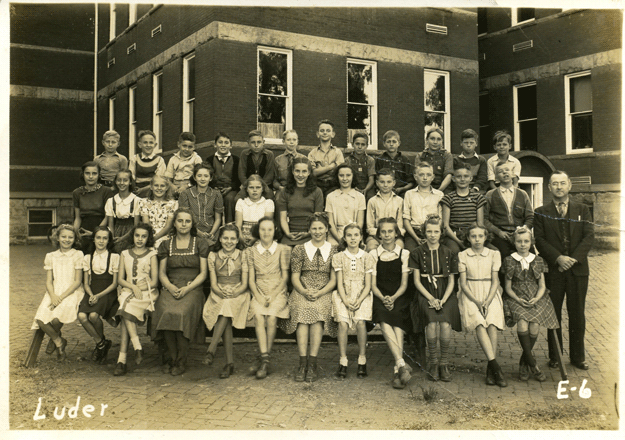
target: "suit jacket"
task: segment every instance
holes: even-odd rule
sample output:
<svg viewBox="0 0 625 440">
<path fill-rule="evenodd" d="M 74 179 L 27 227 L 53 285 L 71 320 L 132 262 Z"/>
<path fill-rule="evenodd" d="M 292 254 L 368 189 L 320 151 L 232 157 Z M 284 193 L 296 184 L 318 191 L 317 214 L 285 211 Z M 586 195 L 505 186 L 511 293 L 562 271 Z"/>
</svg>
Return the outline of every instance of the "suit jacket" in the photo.
<svg viewBox="0 0 625 440">
<path fill-rule="evenodd" d="M 570 269 L 575 276 L 589 276 L 587 255 L 594 241 L 594 227 L 588 207 L 582 204 L 576 203 L 569 200 L 567 219 L 570 227 L 569 256 L 579 261 Z M 534 231 L 537 249 L 550 266 L 549 270 L 559 270 L 555 260 L 564 253 L 564 247 L 562 233 L 558 225 L 558 214 L 554 201 L 536 209 L 534 219 Z"/>
</svg>

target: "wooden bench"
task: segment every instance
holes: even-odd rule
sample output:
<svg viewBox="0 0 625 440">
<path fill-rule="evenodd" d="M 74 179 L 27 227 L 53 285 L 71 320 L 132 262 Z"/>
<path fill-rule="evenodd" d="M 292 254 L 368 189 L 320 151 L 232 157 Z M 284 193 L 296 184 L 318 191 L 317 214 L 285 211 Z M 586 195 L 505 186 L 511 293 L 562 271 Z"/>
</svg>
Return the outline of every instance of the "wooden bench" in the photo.
<svg viewBox="0 0 625 440">
<path fill-rule="evenodd" d="M 43 339 L 45 335 L 44 331 L 40 329 L 35 329 L 37 330 L 32 330 L 32 337 L 30 345 L 28 351 L 27 356 L 23 365 L 28 368 L 33 367 L 36 362 L 38 354 L 40 350 Z"/>
</svg>

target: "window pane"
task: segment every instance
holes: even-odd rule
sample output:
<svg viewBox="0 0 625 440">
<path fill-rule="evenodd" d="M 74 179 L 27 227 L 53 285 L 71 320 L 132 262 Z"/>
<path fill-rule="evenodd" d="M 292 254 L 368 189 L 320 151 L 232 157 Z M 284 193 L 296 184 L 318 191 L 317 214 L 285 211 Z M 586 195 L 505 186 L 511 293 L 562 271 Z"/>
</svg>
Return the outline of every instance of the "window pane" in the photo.
<svg viewBox="0 0 625 440">
<path fill-rule="evenodd" d="M 155 80 L 157 83 L 157 106 L 156 111 L 158 112 L 162 111 L 162 94 L 163 96 L 162 89 L 162 75 L 157 75 L 156 77 L 155 75 Z"/>
<path fill-rule="evenodd" d="M 480 153 L 494 153 L 495 151 L 491 141 L 490 126 L 481 126 L 479 130 L 480 144 Z"/>
<path fill-rule="evenodd" d="M 44 224 L 28 225 L 28 236 L 31 237 L 46 237 L 48 233 L 48 231 L 52 225 L 51 223 L 49 224 Z"/>
<path fill-rule="evenodd" d="M 366 105 L 348 104 L 348 142 L 352 142 L 353 135 L 359 132 L 365 132 L 371 141 L 371 107 Z"/>
<path fill-rule="evenodd" d="M 517 22 L 520 22 L 528 20 L 535 18 L 535 8 L 518 8 L 517 13 Z"/>
<path fill-rule="evenodd" d="M 348 102 L 370 104 L 374 93 L 374 87 L 372 73 L 372 66 L 368 65 L 349 63 L 348 66 Z"/>
<path fill-rule="evenodd" d="M 277 123 L 284 124 L 286 116 L 286 99 L 284 98 L 267 96 L 258 96 L 258 122 L 263 123 Z"/>
<path fill-rule="evenodd" d="M 570 79 L 570 87 L 571 101 L 570 103 L 571 113 L 574 113 L 592 110 L 592 96 L 591 79 L 590 75 Z"/>
<path fill-rule="evenodd" d="M 272 52 L 260 51 L 259 55 L 258 78 L 259 92 L 262 93 L 277 95 L 288 95 L 288 87 L 287 80 L 288 76 L 287 67 L 287 54 L 278 53 Z"/>
<path fill-rule="evenodd" d="M 29 223 L 47 223 L 52 224 L 53 214 L 52 210 L 29 210 L 28 213 Z"/>
<path fill-rule="evenodd" d="M 480 126 L 489 125 L 489 94 L 483 94 L 479 96 L 479 122 Z"/>
<path fill-rule="evenodd" d="M 479 34 L 487 33 L 487 8 L 477 8 L 478 31 L 478 35 Z"/>
<path fill-rule="evenodd" d="M 429 72 L 424 73 L 425 111 L 446 111 L 445 104 L 445 75 L 441 75 Z"/>
<path fill-rule="evenodd" d="M 520 135 L 520 146 L 521 150 L 528 150 L 537 151 L 537 120 L 532 120 L 528 121 L 519 123 Z"/>
<path fill-rule="evenodd" d="M 190 101 L 192 102 L 187 103 L 189 110 L 189 130 L 190 132 L 194 132 L 194 101 Z"/>
<path fill-rule="evenodd" d="M 187 59 L 188 77 L 188 99 L 190 100 L 195 98 L 195 57 L 188 60 Z"/>
<path fill-rule="evenodd" d="M 444 113 L 438 113 L 426 112 L 424 118 L 424 129 L 426 134 L 430 129 L 435 128 L 439 128 L 445 131 L 444 124 Z"/>
<path fill-rule="evenodd" d="M 537 118 L 537 108 L 536 91 L 536 87 L 534 84 L 533 86 L 521 87 L 517 88 L 518 106 L 518 121 L 529 119 Z"/>
<path fill-rule="evenodd" d="M 589 148 L 593 148 L 592 137 L 592 114 L 584 114 L 580 115 L 572 115 L 572 122 L 573 149 Z"/>
</svg>

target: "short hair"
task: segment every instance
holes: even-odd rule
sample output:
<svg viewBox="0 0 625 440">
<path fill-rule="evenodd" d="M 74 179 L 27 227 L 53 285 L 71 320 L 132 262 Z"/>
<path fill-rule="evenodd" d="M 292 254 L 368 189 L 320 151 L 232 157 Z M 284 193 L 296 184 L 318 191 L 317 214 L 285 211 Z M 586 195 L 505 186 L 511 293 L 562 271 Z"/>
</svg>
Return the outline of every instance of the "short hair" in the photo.
<svg viewBox="0 0 625 440">
<path fill-rule="evenodd" d="M 354 169 L 348 164 L 344 162 L 345 163 L 342 163 L 336 168 L 335 173 L 335 177 L 340 188 L 340 184 L 338 181 L 338 175 L 340 170 L 346 168 L 351 170 L 352 172 L 352 178 L 351 187 L 352 189 L 355 185 L 355 178 L 354 180 L 355 174 Z"/>
<path fill-rule="evenodd" d="M 323 119 L 319 121 L 317 125 L 317 130 L 319 130 L 319 127 L 324 124 L 329 125 L 332 127 L 332 128 L 334 132 L 335 127 L 334 123 L 328 119 Z"/>
<path fill-rule="evenodd" d="M 376 180 L 379 180 L 380 177 L 383 176 L 387 175 L 392 177 L 394 181 L 396 179 L 394 170 L 393 170 L 389 168 L 383 168 L 376 172 Z"/>
<path fill-rule="evenodd" d="M 121 170 L 116 173 L 114 178 L 112 184 L 113 189 L 117 192 L 119 192 L 119 188 L 117 186 L 116 181 L 119 175 L 125 173 L 127 173 L 129 177 L 130 182 L 129 187 L 129 192 L 133 192 L 135 188 L 135 182 L 133 174 L 129 169 L 123 169 L 125 170 Z"/>
<path fill-rule="evenodd" d="M 512 165 L 509 162 L 505 161 L 498 161 L 495 166 L 495 171 L 499 168 L 500 168 L 505 165 Z"/>
<path fill-rule="evenodd" d="M 193 143 L 197 142 L 196 141 L 196 136 L 191 132 L 182 132 L 179 136 L 178 143 L 181 143 L 185 141 L 189 141 Z"/>
<path fill-rule="evenodd" d="M 419 168 L 426 168 L 424 167 L 431 168 L 433 171 L 433 165 L 426 161 L 420 161 L 415 167 L 415 175 Z"/>
<path fill-rule="evenodd" d="M 444 141 L 444 132 L 441 128 L 437 127 L 433 127 L 429 129 L 428 129 L 426 133 L 426 141 L 432 133 L 435 132 L 439 133 L 443 139 Z"/>
<path fill-rule="evenodd" d="M 430 214 L 428 215 L 427 215 L 425 220 L 421 226 L 421 231 L 424 237 L 425 237 L 426 227 L 428 225 L 438 225 L 442 233 L 443 229 L 443 225 L 442 218 L 437 214 Z"/>
<path fill-rule="evenodd" d="M 386 140 L 392 137 L 395 137 L 399 140 L 397 141 L 402 141 L 398 132 L 394 130 L 389 130 L 385 132 L 383 136 L 383 142 L 386 142 Z"/>
<path fill-rule="evenodd" d="M 307 217 L 307 230 L 310 230 L 311 227 L 314 222 L 319 222 L 323 223 L 329 230 L 329 222 L 328 215 L 325 212 L 321 213 L 315 213 Z"/>
<path fill-rule="evenodd" d="M 140 141 L 144 136 L 149 135 L 153 137 L 156 141 L 156 136 L 154 132 L 150 130 L 140 130 L 138 134 L 137 139 Z"/>
<path fill-rule="evenodd" d="M 467 139 L 471 139 L 472 138 L 476 140 L 476 143 L 479 138 L 479 137 L 476 131 L 472 129 L 466 129 L 462 131 L 461 136 L 461 140 Z"/>
<path fill-rule="evenodd" d="M 566 171 L 560 170 L 555 170 L 550 174 L 548 182 L 551 182 L 551 178 L 555 175 L 566 175 L 568 180 L 570 181 L 570 177 L 568 173 Z"/>
<path fill-rule="evenodd" d="M 285 140 L 288 134 L 294 134 L 299 137 L 296 131 L 297 130 L 291 129 L 287 130 L 285 130 L 282 135 L 282 139 Z"/>
<path fill-rule="evenodd" d="M 472 170 L 471 165 L 465 162 L 461 161 L 457 160 L 459 161 L 454 161 L 454 168 L 453 166 L 454 171 L 465 169 L 472 173 Z"/>
<path fill-rule="evenodd" d="M 109 252 L 112 252 L 114 245 L 114 238 L 111 230 L 106 226 L 101 226 L 99 225 L 94 228 L 92 238 L 90 241 L 90 247 L 87 253 L 92 255 L 96 252 L 95 240 L 95 236 L 98 232 L 105 231 L 107 232 L 108 240 L 106 248 Z"/>
<path fill-rule="evenodd" d="M 100 167 L 98 163 L 94 161 L 88 161 L 83 164 L 79 175 L 81 180 L 85 185 L 86 183 L 84 179 L 84 175 L 85 169 L 89 167 L 93 167 L 97 168 L 98 174 L 99 177 L 101 173 Z"/>
<path fill-rule="evenodd" d="M 211 178 L 211 180 L 214 175 L 214 170 L 213 168 L 210 164 L 205 162 L 203 162 L 196 164 L 193 168 L 193 173 L 189 180 L 192 186 L 193 185 L 197 185 L 197 181 L 195 180 L 195 176 L 197 172 L 201 169 L 205 169 L 209 171 Z"/>
<path fill-rule="evenodd" d="M 529 234 L 531 238 L 531 243 L 535 245 L 535 241 L 534 236 L 531 230 L 527 226 L 523 225 L 522 226 L 518 226 L 513 233 L 514 242 L 516 240 L 517 236 L 524 234 Z"/>
<path fill-rule="evenodd" d="M 172 184 L 167 178 L 162 175 L 155 175 L 151 179 L 149 189 L 150 187 L 149 193 L 147 198 L 150 200 L 154 200 L 154 196 L 153 192 L 151 188 L 153 183 L 154 184 L 156 180 L 162 180 L 167 185 L 167 189 L 164 196 L 165 200 L 170 200 L 174 199 Z"/>
<path fill-rule="evenodd" d="M 59 235 L 62 230 L 68 230 L 74 233 L 74 243 L 72 244 L 72 248 L 81 249 L 81 240 L 79 232 L 72 224 L 68 222 L 69 223 L 62 223 L 52 229 L 49 236 L 50 241 L 57 249 L 60 247 L 59 240 Z"/>
<path fill-rule="evenodd" d="M 222 131 L 218 131 L 214 139 L 215 144 L 219 139 L 220 138 L 225 138 L 232 142 L 230 136 L 226 133 Z"/>
<path fill-rule="evenodd" d="M 114 130 L 108 130 L 103 134 L 102 139 L 103 140 L 110 137 L 116 138 L 119 142 L 120 138 L 120 136 L 118 132 Z"/>
<path fill-rule="evenodd" d="M 154 230 L 152 226 L 147 223 L 141 222 L 134 226 L 129 234 L 128 239 L 130 243 L 128 243 L 127 248 L 128 250 L 134 246 L 134 235 L 137 229 L 143 229 L 148 232 L 148 236 L 145 247 L 149 249 L 154 246 Z"/>
<path fill-rule="evenodd" d="M 368 145 L 369 141 L 369 137 L 366 133 L 362 132 L 358 132 L 354 134 L 352 140 L 352 144 L 354 144 L 358 138 L 362 138 L 364 139 L 366 144 Z"/>
<path fill-rule="evenodd" d="M 277 220 L 273 217 L 265 216 L 252 226 L 251 233 L 252 237 L 260 241 L 259 231 L 261 223 L 269 221 L 273 223 L 274 227 L 274 238 L 273 236 L 274 241 L 280 241 L 282 237 L 282 232 L 278 225 Z"/>
<path fill-rule="evenodd" d="M 170 234 L 172 236 L 176 234 L 175 222 L 179 214 L 184 213 L 190 215 L 192 220 L 192 225 L 190 231 L 190 236 L 197 236 L 197 220 L 191 209 L 186 207 L 180 207 L 173 213 L 173 225 Z"/>
<path fill-rule="evenodd" d="M 380 219 L 377 224 L 376 238 L 377 238 L 379 242 L 381 239 L 380 230 L 380 226 L 383 224 L 393 224 L 396 235 L 396 238 L 401 238 L 402 236 L 401 231 L 399 227 L 396 219 L 391 217 L 386 217 L 381 219 Z"/>
<path fill-rule="evenodd" d="M 253 174 L 248 177 L 246 181 L 244 182 L 243 187 L 245 189 L 246 195 L 247 193 L 248 186 L 250 182 L 257 181 L 261 183 L 261 185 L 263 193 L 266 193 L 269 189 L 268 185 L 266 183 L 259 174 Z"/>
<path fill-rule="evenodd" d="M 264 140 L 263 136 L 260 130 L 253 130 L 249 132 L 247 137 L 248 141 L 253 137 L 257 136 L 260 137 Z"/>
<path fill-rule="evenodd" d="M 500 130 L 494 133 L 492 140 L 493 141 L 493 145 L 495 145 L 503 139 L 506 139 L 510 145 L 512 142 L 512 137 L 508 131 L 506 130 Z"/>
</svg>

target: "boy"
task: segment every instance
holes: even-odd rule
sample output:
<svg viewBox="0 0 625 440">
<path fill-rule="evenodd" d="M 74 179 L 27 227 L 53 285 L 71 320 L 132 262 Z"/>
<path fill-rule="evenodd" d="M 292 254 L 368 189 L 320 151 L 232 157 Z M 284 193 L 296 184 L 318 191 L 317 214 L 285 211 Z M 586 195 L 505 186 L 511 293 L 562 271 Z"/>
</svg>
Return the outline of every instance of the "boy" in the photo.
<svg viewBox="0 0 625 440">
<path fill-rule="evenodd" d="M 500 183 L 499 188 L 488 191 L 486 195 L 486 205 L 484 217 L 484 224 L 493 237 L 490 243 L 499 250 L 501 255 L 501 260 L 515 252 L 515 248 L 513 240 L 513 233 L 518 226 L 524 225 L 531 230 L 533 223 L 534 214 L 532 205 L 528 195 L 525 191 L 514 187 L 512 179 L 513 175 L 511 163 L 501 163 L 496 166 L 497 179 Z M 502 269 L 500 275 L 500 282 L 503 287 L 505 280 L 505 275 Z"/>
<path fill-rule="evenodd" d="M 478 155 L 475 151 L 478 144 L 478 135 L 473 129 L 465 129 L 461 135 L 461 141 L 462 153 L 454 158 L 454 171 L 457 163 L 467 163 L 470 167 L 473 178 L 473 182 L 470 191 L 484 194 L 488 188 L 487 167 L 486 161 L 483 157 Z"/>
<path fill-rule="evenodd" d="M 210 183 L 211 187 L 219 190 L 222 195 L 224 207 L 224 214 L 225 224 L 234 221 L 235 199 L 241 185 L 238 177 L 239 161 L 239 157 L 231 153 L 232 144 L 229 135 L 223 132 L 218 132 L 215 138 L 215 144 L 216 151 L 207 157 L 206 162 L 211 165 L 214 171 L 213 178 Z"/>
<path fill-rule="evenodd" d="M 521 174 L 521 165 L 519 160 L 509 154 L 512 139 L 510 134 L 506 130 L 496 131 L 493 137 L 493 145 L 498 154 L 491 157 L 487 160 L 487 176 L 490 188 L 494 190 L 499 182 L 496 178 L 496 167 L 497 163 L 509 163 L 512 167 L 512 181 L 514 186 L 518 186 L 518 181 Z"/>
<path fill-rule="evenodd" d="M 165 160 L 159 154 L 155 154 L 154 151 L 157 145 L 155 134 L 149 130 L 141 130 L 138 135 L 138 139 L 137 144 L 141 152 L 130 159 L 129 169 L 133 174 L 137 188 L 141 189 L 149 187 L 151 180 L 154 175 L 164 175 L 166 170 Z M 136 191 L 138 192 L 147 193 L 146 191 Z"/>
<path fill-rule="evenodd" d="M 380 244 L 376 237 L 378 220 L 390 217 L 396 219 L 402 236 L 405 232 L 402 227 L 403 199 L 397 195 L 393 191 L 396 182 L 393 171 L 389 169 L 382 169 L 376 175 L 376 183 L 379 190 L 376 195 L 368 200 L 366 214 L 366 224 L 368 236 L 366 240 L 366 248 L 367 252 L 377 248 Z M 397 244 L 403 248 L 403 239 L 397 238 Z"/>
<path fill-rule="evenodd" d="M 352 144 L 354 151 L 345 156 L 345 162 L 354 170 L 354 188 L 364 195 L 367 201 L 373 196 L 374 179 L 376 174 L 375 167 L 375 160 L 370 156 L 366 154 L 369 139 L 367 134 L 363 133 L 357 133 L 353 135 Z"/>
<path fill-rule="evenodd" d="M 310 151 L 308 158 L 311 163 L 313 170 L 313 175 L 317 177 L 317 185 L 322 191 L 325 197 L 336 188 L 334 172 L 339 165 L 345 162 L 342 151 L 336 147 L 332 145 L 332 140 L 335 136 L 334 125 L 330 120 L 323 119 L 318 124 L 317 136 L 320 142 L 319 146 Z"/>
<path fill-rule="evenodd" d="M 433 167 L 427 162 L 422 161 L 416 167 L 414 177 L 418 184 L 417 188 L 407 191 L 404 198 L 403 221 L 404 226 L 407 233 L 405 239 L 405 248 L 411 251 L 415 249 L 423 243 L 425 239 L 422 233 L 421 228 L 427 216 L 431 214 L 436 214 L 441 215 L 442 211 L 439 203 L 445 194 L 442 191 L 432 188 L 431 183 L 434 178 L 434 174 Z"/>
<path fill-rule="evenodd" d="M 298 141 L 298 136 L 296 130 L 286 130 L 283 134 L 283 142 L 285 145 L 285 152 L 275 158 L 276 175 L 273 184 L 273 188 L 277 191 L 284 188 L 286 185 L 288 177 L 289 169 L 294 159 L 301 157 L 307 157 L 297 151 Z"/>
<path fill-rule="evenodd" d="M 173 184 L 174 193 L 177 195 L 189 186 L 189 180 L 193 174 L 193 169 L 196 164 L 202 163 L 202 159 L 195 151 L 195 144 L 196 138 L 194 134 L 189 132 L 182 132 L 179 137 L 178 144 L 179 151 L 170 158 L 166 170 L 165 175 Z"/>
<path fill-rule="evenodd" d="M 484 213 L 484 208 L 486 204 L 486 199 L 478 192 L 472 191 L 469 187 L 473 178 L 471 167 L 468 163 L 456 162 L 454 168 L 454 172 L 452 180 L 454 182 L 455 190 L 445 195 L 441 200 L 443 225 L 444 229 L 443 234 L 447 236 L 441 240 L 442 244 L 450 248 L 453 252 L 457 253 L 465 249 L 464 241 L 466 234 L 466 230 L 472 223 L 476 222 L 480 225 L 483 225 Z"/>
<path fill-rule="evenodd" d="M 421 161 L 425 161 L 432 166 L 434 174 L 433 180 L 431 186 L 439 191 L 443 191 L 450 185 L 453 172 L 453 154 L 443 148 L 443 131 L 437 127 L 433 127 L 427 131 L 426 138 L 426 146 L 424 150 L 416 155 L 415 162 L 415 172 Z"/>
<path fill-rule="evenodd" d="M 108 130 L 103 135 L 102 144 L 104 147 L 104 152 L 94 157 L 94 161 L 100 166 L 100 181 L 106 186 L 112 187 L 113 182 L 117 173 L 128 168 L 128 161 L 126 157 L 117 152 L 120 141 L 120 135 L 114 130 Z"/>
<path fill-rule="evenodd" d="M 274 195 L 270 188 L 272 186 L 275 174 L 275 158 L 273 153 L 265 148 L 263 134 L 258 130 L 251 130 L 248 135 L 248 143 L 249 147 L 242 152 L 240 157 L 238 173 L 239 180 L 243 185 L 247 180 L 247 178 L 253 174 L 259 174 L 268 187 L 263 193 L 263 196 L 267 199 L 274 200 Z M 235 199 L 235 204 L 238 199 L 247 197 L 245 189 L 241 189 Z"/>
<path fill-rule="evenodd" d="M 395 174 L 395 178 L 398 186 L 395 190 L 396 194 L 401 197 L 408 190 L 414 187 L 415 184 L 412 169 L 412 163 L 407 157 L 402 155 L 398 150 L 401 143 L 398 131 L 390 130 L 384 134 L 383 139 L 384 147 L 386 151 L 376 159 L 376 171 L 386 168 L 392 169 Z"/>
</svg>

